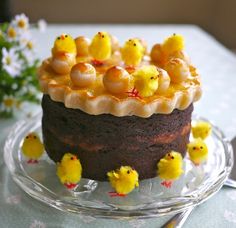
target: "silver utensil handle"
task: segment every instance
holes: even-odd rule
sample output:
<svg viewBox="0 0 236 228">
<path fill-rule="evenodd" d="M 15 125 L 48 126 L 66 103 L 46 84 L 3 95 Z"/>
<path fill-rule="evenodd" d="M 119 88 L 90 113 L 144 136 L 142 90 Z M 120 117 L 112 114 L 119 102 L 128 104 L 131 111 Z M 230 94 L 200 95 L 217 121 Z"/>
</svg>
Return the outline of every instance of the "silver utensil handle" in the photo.
<svg viewBox="0 0 236 228">
<path fill-rule="evenodd" d="M 224 186 L 227 186 L 232 188 L 236 188 L 236 181 L 232 179 L 228 179 L 224 182 Z"/>
<path fill-rule="evenodd" d="M 195 207 L 195 206 L 192 207 L 183 212 L 177 214 L 173 217 L 166 223 L 161 227 L 164 228 L 181 228 Z"/>
</svg>

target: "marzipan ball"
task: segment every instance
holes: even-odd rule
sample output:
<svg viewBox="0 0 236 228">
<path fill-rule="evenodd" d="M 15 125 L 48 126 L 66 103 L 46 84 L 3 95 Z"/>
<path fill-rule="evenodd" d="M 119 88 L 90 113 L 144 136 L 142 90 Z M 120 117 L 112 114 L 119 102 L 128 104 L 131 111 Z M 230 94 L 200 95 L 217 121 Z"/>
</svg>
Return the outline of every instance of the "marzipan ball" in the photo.
<svg viewBox="0 0 236 228">
<path fill-rule="evenodd" d="M 163 70 L 165 69 L 158 68 L 159 74 L 159 81 L 158 92 L 162 93 L 166 91 L 169 87 L 170 83 L 170 78 L 167 72 L 168 71 Z"/>
<path fill-rule="evenodd" d="M 96 71 L 94 67 L 91 64 L 87 63 L 79 63 L 75 65 L 74 65 L 72 69 L 71 70 L 70 74 L 71 80 L 72 81 L 74 85 L 81 87 L 87 87 L 93 84 L 96 78 Z"/>
<path fill-rule="evenodd" d="M 87 38 L 83 36 L 80 36 L 75 39 L 75 40 L 77 51 L 77 56 L 81 57 L 85 57 L 89 56 L 89 46 L 91 42 L 90 39 Z"/>
<path fill-rule="evenodd" d="M 177 58 L 171 58 L 167 63 L 165 67 L 165 69 L 168 73 L 171 79 L 171 82 L 178 83 L 179 83 L 186 80 L 191 74 L 189 70 L 189 68 L 187 64 L 181 59 Z"/>
<path fill-rule="evenodd" d="M 71 54 L 56 53 L 52 58 L 51 62 L 51 66 L 56 73 L 59 74 L 69 74 L 72 67 L 75 63 L 75 55 Z"/>
<path fill-rule="evenodd" d="M 164 61 L 165 61 L 165 57 L 163 53 L 161 48 L 161 44 L 156 44 L 152 47 L 150 55 L 152 61 L 157 64 L 162 65 L 163 65 Z"/>
<path fill-rule="evenodd" d="M 177 51 L 170 55 L 169 58 L 169 59 L 172 58 L 178 58 L 184 60 L 189 66 L 191 63 L 190 58 L 186 53 L 185 51 L 181 50 L 182 51 Z"/>
<path fill-rule="evenodd" d="M 103 82 L 104 86 L 110 93 L 119 94 L 127 92 L 129 89 L 130 80 L 130 76 L 128 72 L 124 69 L 123 68 L 118 66 L 115 66 L 107 70 L 106 74 L 104 75 Z"/>
</svg>

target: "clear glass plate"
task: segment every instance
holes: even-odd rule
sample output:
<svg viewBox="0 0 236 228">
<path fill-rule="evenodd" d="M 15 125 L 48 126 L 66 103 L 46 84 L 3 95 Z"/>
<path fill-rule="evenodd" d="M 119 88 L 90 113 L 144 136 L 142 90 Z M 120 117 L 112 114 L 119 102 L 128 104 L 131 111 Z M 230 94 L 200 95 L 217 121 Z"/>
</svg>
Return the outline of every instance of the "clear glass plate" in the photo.
<svg viewBox="0 0 236 228">
<path fill-rule="evenodd" d="M 108 193 L 112 190 L 108 182 L 102 182 L 86 179 L 82 179 L 76 189 L 72 190 L 66 189 L 59 181 L 56 175 L 56 168 L 55 163 L 51 161 L 45 153 L 38 164 L 28 164 L 25 157 L 21 153 L 21 147 L 23 139 L 27 133 L 34 131 L 41 136 L 41 113 L 30 120 L 23 120 L 18 122 L 11 131 L 6 141 L 4 148 L 4 158 L 7 166 L 15 182 L 27 193 L 34 198 L 60 210 L 69 212 L 82 213 L 90 216 L 106 218 L 143 218 L 156 217 L 178 212 L 185 210 L 189 207 L 202 203 L 219 190 L 228 176 L 233 166 L 233 151 L 231 145 L 225 138 L 221 131 L 217 127 L 213 126 L 212 135 L 207 138 L 206 142 L 209 148 L 209 157 L 207 162 L 197 167 L 189 160 L 187 155 L 184 160 L 184 173 L 179 180 L 174 182 L 172 188 L 168 189 L 162 186 L 160 178 L 154 178 L 140 181 L 140 187 L 135 190 L 125 197 L 111 197 Z M 195 117 L 194 121 L 201 119 Z"/>
</svg>

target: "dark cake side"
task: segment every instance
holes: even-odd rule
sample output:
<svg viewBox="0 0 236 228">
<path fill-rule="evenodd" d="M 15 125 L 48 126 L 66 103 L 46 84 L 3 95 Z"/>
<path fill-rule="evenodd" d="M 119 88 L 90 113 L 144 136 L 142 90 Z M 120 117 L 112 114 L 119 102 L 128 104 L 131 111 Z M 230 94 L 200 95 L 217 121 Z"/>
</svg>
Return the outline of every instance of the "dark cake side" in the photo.
<svg viewBox="0 0 236 228">
<path fill-rule="evenodd" d="M 157 173 L 157 162 L 167 153 L 172 150 L 178 151 L 185 157 L 186 145 L 189 141 L 189 136 L 191 128 L 191 116 L 193 109 L 193 104 L 183 111 L 175 109 L 171 114 L 155 114 L 148 118 L 144 118 L 133 116 L 118 117 L 108 114 L 96 115 L 89 115 L 78 109 L 65 108 L 63 103 L 53 101 L 48 95 L 44 95 L 42 101 L 43 114 L 42 123 L 43 137 L 45 148 L 50 158 L 56 162 L 60 161 L 63 155 L 68 152 L 76 154 L 80 160 L 83 168 L 82 177 L 102 181 L 107 180 L 106 173 L 111 170 L 118 168 L 122 165 L 128 165 L 136 169 L 139 174 L 139 178 L 143 179 L 155 177 Z"/>
</svg>

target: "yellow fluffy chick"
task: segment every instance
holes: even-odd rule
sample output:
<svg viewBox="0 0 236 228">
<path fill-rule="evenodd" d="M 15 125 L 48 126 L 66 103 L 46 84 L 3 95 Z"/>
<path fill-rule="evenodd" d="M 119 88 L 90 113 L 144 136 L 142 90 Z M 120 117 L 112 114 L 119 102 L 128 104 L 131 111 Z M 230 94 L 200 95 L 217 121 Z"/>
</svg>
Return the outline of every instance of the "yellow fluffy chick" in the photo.
<svg viewBox="0 0 236 228">
<path fill-rule="evenodd" d="M 126 41 L 122 49 L 121 48 L 122 60 L 124 61 L 125 65 L 134 67 L 137 66 L 138 66 L 142 59 L 144 52 L 144 48 L 138 39 L 128 39 L 130 40 Z"/>
<path fill-rule="evenodd" d="M 70 72 L 71 68 L 75 63 L 76 61 L 76 55 L 77 51 L 76 44 L 74 40 L 70 35 L 66 34 L 63 34 L 59 36 L 55 39 L 54 46 L 52 49 L 52 53 L 51 66 L 56 73 L 59 74 L 67 74 Z"/>
<path fill-rule="evenodd" d="M 77 184 L 80 181 L 82 172 L 82 167 L 79 159 L 78 159 L 76 155 L 69 153 L 65 153 L 60 163 L 57 164 L 57 175 L 59 178 L 62 184 L 63 184 L 69 189 L 73 189 Z"/>
<path fill-rule="evenodd" d="M 157 165 L 158 170 L 158 174 L 160 178 L 164 180 L 161 184 L 166 187 L 169 188 L 171 187 L 173 180 L 175 180 L 179 178 L 183 172 L 182 166 L 182 162 L 183 163 L 181 154 L 179 152 L 171 151 L 171 152 L 165 155 L 165 157 L 160 160 Z"/>
<path fill-rule="evenodd" d="M 211 127 L 210 123 L 203 121 L 200 121 L 196 122 L 192 127 L 192 133 L 194 138 L 201 138 L 203 140 L 205 139 L 210 135 L 211 131 Z"/>
<path fill-rule="evenodd" d="M 151 66 L 144 66 L 134 72 L 133 77 L 134 75 L 134 85 L 135 91 L 130 92 L 132 97 L 134 97 L 132 93 L 136 94 L 136 91 L 138 92 L 136 95 L 136 96 L 147 97 L 154 95 L 158 88 L 159 73 L 157 69 L 154 65 L 149 65 Z"/>
<path fill-rule="evenodd" d="M 203 162 L 207 160 L 208 154 L 208 150 L 207 146 L 201 138 L 198 138 L 188 144 L 187 147 L 190 158 L 191 161 L 196 165 L 198 165 Z"/>
<path fill-rule="evenodd" d="M 132 191 L 134 188 L 139 186 L 138 178 L 138 174 L 137 171 L 136 171 L 129 166 L 122 166 L 118 169 L 113 171 L 108 172 L 107 175 L 112 187 L 115 189 L 116 193 L 112 192 L 110 192 L 111 196 L 124 196 Z"/>
<path fill-rule="evenodd" d="M 112 49 L 111 40 L 110 35 L 106 32 L 98 32 L 93 38 L 91 43 L 89 47 L 89 51 L 90 55 L 94 58 L 95 62 L 101 63 L 106 60 L 110 58 Z"/>
<path fill-rule="evenodd" d="M 175 52 L 180 51 L 184 49 L 184 39 L 182 35 L 176 34 L 174 32 L 174 34 L 166 39 L 161 46 L 162 52 L 165 54 L 169 55 Z"/>
<path fill-rule="evenodd" d="M 29 133 L 25 138 L 23 142 L 22 148 L 21 148 L 24 155 L 28 158 L 29 158 L 28 163 L 38 163 L 38 159 L 41 157 L 44 152 L 44 147 L 41 141 L 40 140 L 39 136 L 35 133 Z"/>
<path fill-rule="evenodd" d="M 71 54 L 76 55 L 77 51 L 76 44 L 74 40 L 70 35 L 66 34 L 61 34 L 63 35 L 58 36 L 55 41 L 52 50 L 52 54 L 53 56 L 59 53 Z"/>
</svg>

